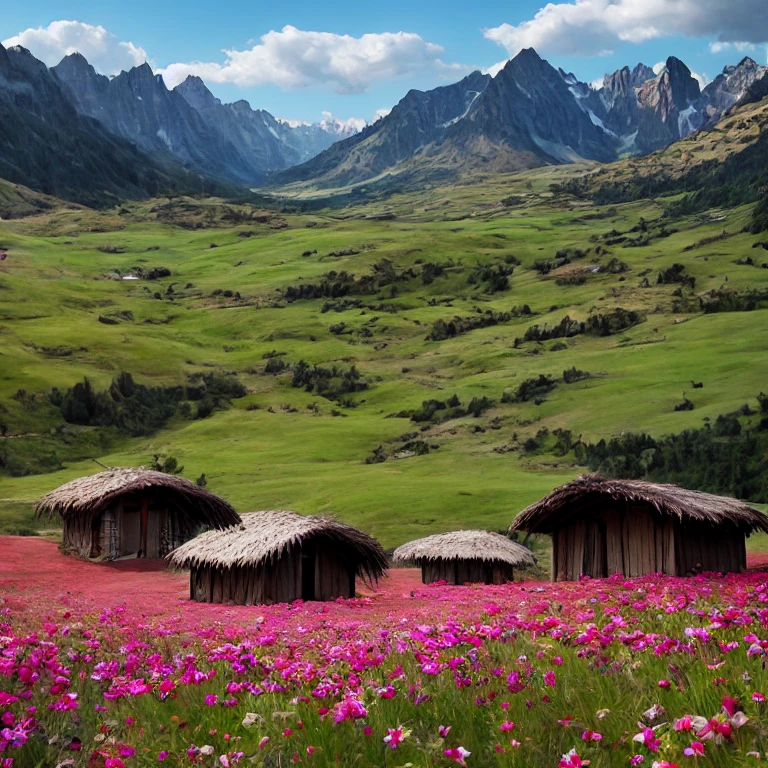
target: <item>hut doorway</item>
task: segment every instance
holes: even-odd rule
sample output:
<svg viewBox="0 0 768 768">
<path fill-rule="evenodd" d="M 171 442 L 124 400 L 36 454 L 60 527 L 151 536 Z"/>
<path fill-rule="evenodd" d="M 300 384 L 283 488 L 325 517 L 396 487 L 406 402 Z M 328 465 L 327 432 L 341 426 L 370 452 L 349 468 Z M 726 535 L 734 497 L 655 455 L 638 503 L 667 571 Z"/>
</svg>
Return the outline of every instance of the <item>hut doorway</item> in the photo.
<svg viewBox="0 0 768 768">
<path fill-rule="evenodd" d="M 120 533 L 119 556 L 124 557 L 132 556 L 157 559 L 164 554 L 162 550 L 164 533 L 168 526 L 168 510 L 154 504 L 149 497 L 123 501 L 120 517 Z"/>
<path fill-rule="evenodd" d="M 142 535 L 142 515 L 141 507 L 137 504 L 124 503 L 120 518 L 120 533 L 119 556 L 139 555 L 141 547 Z"/>
<path fill-rule="evenodd" d="M 314 542 L 306 542 L 302 548 L 301 553 L 301 598 L 305 601 L 313 601 L 316 599 L 315 588 L 315 574 L 316 570 L 317 554 Z"/>
</svg>

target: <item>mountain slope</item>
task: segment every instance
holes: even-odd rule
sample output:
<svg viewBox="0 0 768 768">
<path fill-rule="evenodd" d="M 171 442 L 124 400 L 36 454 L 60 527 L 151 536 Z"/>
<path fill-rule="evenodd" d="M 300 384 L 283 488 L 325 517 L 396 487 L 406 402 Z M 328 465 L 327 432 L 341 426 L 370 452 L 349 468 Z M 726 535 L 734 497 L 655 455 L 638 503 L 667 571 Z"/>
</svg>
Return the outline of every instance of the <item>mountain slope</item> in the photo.
<svg viewBox="0 0 768 768">
<path fill-rule="evenodd" d="M 111 79 L 97 73 L 82 55 L 75 53 L 66 57 L 52 70 L 65 87 L 70 98 L 80 113 L 100 121 L 109 131 L 133 142 L 145 151 L 173 158 L 189 168 L 205 174 L 229 179 L 239 184 L 250 185 L 262 183 L 268 174 L 303 162 L 329 146 L 340 137 L 337 125 L 293 125 L 276 119 L 266 111 L 252 109 L 245 100 L 225 105 L 211 93 L 199 77 L 190 77 L 173 89 L 168 89 L 160 75 L 155 75 L 147 63 L 123 72 Z"/>
<path fill-rule="evenodd" d="M 671 56 L 658 74 L 643 63 L 606 75 L 601 86 L 596 89 L 541 59 L 533 49 L 521 50 L 492 80 L 477 72 L 458 83 L 425 92 L 411 91 L 387 116 L 352 139 L 337 144 L 305 164 L 275 177 L 278 184 L 306 184 L 319 188 L 332 188 L 372 181 L 385 185 L 391 183 L 382 176 L 389 173 L 413 184 L 437 175 L 455 174 L 461 171 L 501 172 L 583 160 L 608 162 L 624 155 L 644 155 L 671 144 L 703 126 L 712 124 L 761 80 L 766 70 L 748 58 L 726 70 L 702 92 L 687 65 Z"/>
<path fill-rule="evenodd" d="M 255 176 L 284 169 L 306 161 L 328 147 L 340 137 L 334 126 L 323 127 L 317 124 L 302 124 L 292 125 L 284 121 L 278 120 L 265 110 L 253 110 L 247 101 L 240 100 L 231 104 L 224 104 L 212 94 L 199 77 L 190 76 L 172 90 L 182 96 L 191 107 L 197 111 L 209 126 L 214 126 L 218 132 L 244 155 Z"/>
<path fill-rule="evenodd" d="M 427 91 L 411 90 L 387 115 L 355 136 L 338 143 L 308 162 L 279 176 L 280 180 L 286 182 L 321 178 L 324 186 L 343 186 L 371 178 L 403 161 L 408 159 L 425 146 L 437 140 L 449 126 L 462 119 L 491 80 L 490 76 L 474 72 L 457 83 Z"/>
<path fill-rule="evenodd" d="M 98 74 L 81 54 L 71 54 L 51 70 L 64 85 L 78 112 L 100 121 L 107 130 L 132 142 L 147 152 L 174 158 L 190 168 L 202 173 L 229 179 L 242 184 L 252 183 L 264 175 L 256 162 L 225 137 L 215 126 L 209 125 L 181 94 L 168 89 L 160 76 L 155 76 L 147 63 L 111 78 Z"/>
<path fill-rule="evenodd" d="M 46 66 L 24 48 L 16 47 L 7 50 L 0 44 L 0 177 L 57 197 L 97 206 L 109 205 L 124 197 L 140 198 L 168 190 L 183 190 L 189 188 L 189 179 L 180 167 L 152 159 L 127 142 L 110 134 L 96 122 L 79 115 L 64 93 L 59 82 Z"/>
</svg>

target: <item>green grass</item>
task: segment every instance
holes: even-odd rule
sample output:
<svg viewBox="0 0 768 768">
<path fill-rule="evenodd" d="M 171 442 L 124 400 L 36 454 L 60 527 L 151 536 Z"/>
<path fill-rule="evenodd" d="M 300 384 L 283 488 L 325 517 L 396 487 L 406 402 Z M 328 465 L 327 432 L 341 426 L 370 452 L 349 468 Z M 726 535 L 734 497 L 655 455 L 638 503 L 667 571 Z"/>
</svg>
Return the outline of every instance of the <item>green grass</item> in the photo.
<svg viewBox="0 0 768 768">
<path fill-rule="evenodd" d="M 111 465 L 147 463 L 154 452 L 176 455 L 190 478 L 205 472 L 211 490 L 225 495 L 240 511 L 283 506 L 303 512 L 332 511 L 378 536 L 389 547 L 415 536 L 462 526 L 505 528 L 520 509 L 582 470 L 571 458 L 524 453 L 519 446 L 540 429 L 564 427 L 590 441 L 640 430 L 659 435 L 697 426 L 754 399 L 765 386 L 768 361 L 764 311 L 708 315 L 673 311 L 675 285 L 655 285 L 656 273 L 679 261 L 696 280 L 695 295 L 725 286 L 738 290 L 768 286 L 768 270 L 734 264 L 735 259 L 766 253 L 751 246 L 759 238 L 739 233 L 750 217 L 749 207 L 728 212 L 725 222 L 702 217 L 667 223 L 678 232 L 639 248 L 609 247 L 610 253 L 575 262 L 576 267 L 617 257 L 629 265 L 627 274 L 589 274 L 583 286 L 557 286 L 557 273 L 541 278 L 531 265 L 565 247 L 594 248 L 603 233 L 630 230 L 642 217 L 655 221 L 663 210 L 657 202 L 632 203 L 599 211 L 581 202 L 552 199 L 547 186 L 559 177 L 549 168 L 518 176 L 503 176 L 356 208 L 305 215 L 286 214 L 229 227 L 217 201 L 175 201 L 165 222 L 149 205 L 132 205 L 127 213 L 65 210 L 0 224 L 0 239 L 11 251 L 0 270 L 0 420 L 15 439 L 0 441 L 0 448 L 24 455 L 55 453 L 64 470 L 19 478 L 0 473 L 0 532 L 30 526 L 32 501 L 63 481 L 99 469 L 89 458 Z M 145 384 L 179 384 L 193 371 L 233 371 L 247 385 L 250 395 L 202 422 L 178 419 L 150 438 L 107 440 L 97 429 L 70 427 L 66 441 L 54 433 L 63 420 L 45 397 L 51 387 L 68 388 L 86 376 L 102 389 L 123 369 Z M 321 312 L 323 299 L 286 304 L 278 291 L 303 282 L 318 282 L 329 270 L 368 274 L 373 264 L 387 258 L 403 270 L 428 261 L 452 266 L 427 287 L 417 278 L 361 300 L 396 308 Z M 290 375 L 265 376 L 263 355 L 273 350 L 285 353 L 285 360 L 358 367 L 371 385 L 350 409 L 290 386 Z M 469 417 L 432 427 L 418 438 L 440 447 L 426 455 L 367 465 L 363 461 L 381 444 L 389 453 L 420 427 L 392 414 L 456 393 L 465 404 L 473 397 L 491 397 L 497 404 L 478 419 Z M 513 345 L 533 323 L 555 324 L 566 314 L 578 319 L 618 306 L 647 312 L 647 321 L 616 336 L 569 338 L 567 350 L 551 351 L 552 343 Z M 470 315 L 478 308 L 501 311 L 526 302 L 537 314 L 440 342 L 424 340 L 435 320 Z M 540 372 L 557 377 L 573 365 L 595 377 L 557 388 L 541 403 L 499 404 L 500 396 Z M 501 262 L 508 254 L 520 259 L 506 291 L 488 296 L 466 281 L 471 266 L 483 262 Z M 168 266 L 173 276 L 154 282 L 104 279 L 115 269 L 125 273 L 135 266 Z M 129 309 L 135 321 L 105 326 L 97 317 Z M 355 331 L 370 329 L 371 337 L 333 335 L 328 326 L 342 322 Z M 735 236 L 689 250 L 684 249 L 725 229 Z M 217 289 L 240 291 L 240 303 L 210 295 Z M 394 221 L 369 221 L 365 217 L 386 209 L 396 213 Z M 693 412 L 673 412 L 685 393 L 695 402 Z M 507 209 L 499 201 L 510 195 L 524 196 L 525 204 Z M 357 256 L 329 257 L 331 250 L 359 249 Z M 20 388 L 33 396 L 22 403 L 13 397 Z M 638 287 L 646 269 L 651 288 Z M 205 229 L 187 230 L 180 223 L 205 225 Z M 691 390 L 691 380 L 704 382 L 703 389 Z"/>
</svg>

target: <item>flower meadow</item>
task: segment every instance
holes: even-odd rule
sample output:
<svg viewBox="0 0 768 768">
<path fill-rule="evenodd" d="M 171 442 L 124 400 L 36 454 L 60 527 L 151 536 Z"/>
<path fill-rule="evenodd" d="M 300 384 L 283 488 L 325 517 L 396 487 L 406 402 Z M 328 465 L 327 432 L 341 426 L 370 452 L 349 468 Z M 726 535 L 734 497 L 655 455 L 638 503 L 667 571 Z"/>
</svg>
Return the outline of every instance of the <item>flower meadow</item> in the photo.
<svg viewBox="0 0 768 768">
<path fill-rule="evenodd" d="M 768 574 L 757 572 L 727 576 L 613 578 L 575 583 L 518 583 L 502 586 L 422 586 L 415 571 L 392 571 L 375 594 L 338 602 L 246 607 L 199 605 L 185 600 L 186 577 L 162 572 L 127 574 L 108 566 L 71 561 L 49 547 L 44 554 L 58 563 L 58 580 L 29 557 L 0 572 L 0 768 L 192 766 L 471 766 L 545 766 L 553 768 L 636 766 L 651 768 L 758 765 L 768 761 L 768 671 Z"/>
</svg>

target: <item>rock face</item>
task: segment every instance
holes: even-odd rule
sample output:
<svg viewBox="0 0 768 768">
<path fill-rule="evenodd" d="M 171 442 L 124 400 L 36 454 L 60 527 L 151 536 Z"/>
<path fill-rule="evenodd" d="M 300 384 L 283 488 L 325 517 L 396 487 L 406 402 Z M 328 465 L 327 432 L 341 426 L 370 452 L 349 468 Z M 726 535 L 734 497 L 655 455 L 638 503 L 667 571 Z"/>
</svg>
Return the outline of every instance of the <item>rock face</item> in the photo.
<svg viewBox="0 0 768 768">
<path fill-rule="evenodd" d="M 162 190 L 187 188 L 189 180 L 179 165 L 155 161 L 125 140 L 111 134 L 98 123 L 79 114 L 66 95 L 59 81 L 46 66 L 21 46 L 6 50 L 0 44 L 0 177 L 28 186 L 48 194 L 92 205 L 111 205 L 122 197 L 144 197 Z"/>
<path fill-rule="evenodd" d="M 321 177 L 330 185 L 344 185 L 371 178 L 413 156 L 423 148 L 439 139 L 449 127 L 462 119 L 491 80 L 489 75 L 474 72 L 457 83 L 427 91 L 411 90 L 388 114 L 353 137 L 339 142 L 305 164 L 280 175 L 281 180 L 294 181 Z"/>
<path fill-rule="evenodd" d="M 759 65 L 749 57 L 745 57 L 738 65 L 725 67 L 722 73 L 704 88 L 702 95 L 705 103 L 703 112 L 707 124 L 716 121 L 722 114 L 742 100 L 758 82 L 764 79 L 768 74 L 768 67 Z"/>
<path fill-rule="evenodd" d="M 460 149 L 474 159 L 474 164 L 482 166 L 489 148 L 496 147 L 496 159 L 485 159 L 490 167 L 499 170 L 511 170 L 538 164 L 571 162 L 583 158 L 607 161 L 615 156 L 615 138 L 601 126 L 601 120 L 573 92 L 567 80 L 532 49 L 525 49 L 506 64 L 472 105 L 464 117 L 448 128 L 442 140 L 444 150 Z"/>
<path fill-rule="evenodd" d="M 671 56 L 658 74 L 642 63 L 606 75 L 599 89 L 579 81 L 573 74 L 554 69 L 531 49 L 522 51 L 492 79 L 477 72 L 456 84 L 425 92 L 411 91 L 389 115 L 350 140 L 339 142 L 309 162 L 276 176 L 279 183 L 307 180 L 326 187 L 369 181 L 388 173 L 429 174 L 440 168 L 452 173 L 458 168 L 505 172 L 550 163 L 572 162 L 581 159 L 609 161 L 624 154 L 644 154 L 657 150 L 716 120 L 740 99 L 755 98 L 768 88 L 767 69 L 747 59 L 727 70 L 702 92 L 697 80 L 683 62 Z"/>
<path fill-rule="evenodd" d="M 331 145 L 339 136 L 334 126 L 293 126 L 277 120 L 268 112 L 252 109 L 246 100 L 224 105 L 211 93 L 199 77 L 190 77 L 173 89 L 168 89 L 161 76 L 155 75 L 147 63 L 111 78 L 98 74 L 81 54 L 72 54 L 52 69 L 67 91 L 78 112 L 100 121 L 108 130 L 133 142 L 147 152 L 170 156 L 194 171 L 248 185 L 261 184 L 269 174 L 304 161 Z"/>
<path fill-rule="evenodd" d="M 224 104 L 211 93 L 199 77 L 191 76 L 174 88 L 203 118 L 207 125 L 212 126 L 235 146 L 241 147 L 258 175 L 281 170 L 306 161 L 328 147 L 345 134 L 343 128 L 328 122 L 320 124 L 293 124 L 277 119 L 266 110 L 253 110 L 247 101 L 240 100 L 231 104 Z"/>
</svg>

